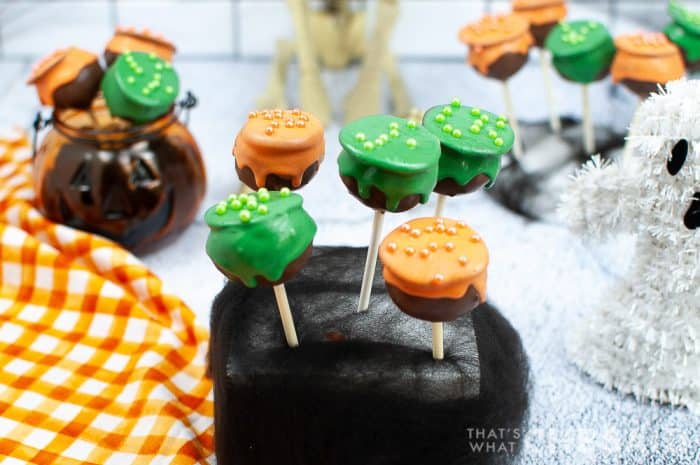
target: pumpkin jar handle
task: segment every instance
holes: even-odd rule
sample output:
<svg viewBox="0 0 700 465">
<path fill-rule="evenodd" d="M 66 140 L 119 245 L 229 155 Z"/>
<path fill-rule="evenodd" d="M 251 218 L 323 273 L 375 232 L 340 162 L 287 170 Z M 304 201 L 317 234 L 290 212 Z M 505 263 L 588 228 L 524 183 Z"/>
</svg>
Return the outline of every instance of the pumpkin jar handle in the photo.
<svg viewBox="0 0 700 465">
<path fill-rule="evenodd" d="M 189 123 L 189 115 L 192 108 L 196 107 L 198 100 L 196 96 L 192 92 L 188 90 L 186 93 L 184 98 L 177 103 L 177 107 L 178 106 L 182 115 L 181 119 L 185 127 L 187 127 Z"/>
<path fill-rule="evenodd" d="M 32 124 L 33 131 L 32 138 L 32 158 L 36 158 L 38 136 L 39 132 L 43 129 L 49 126 L 52 122 L 52 116 L 45 117 L 40 110 L 36 114 L 36 115 Z"/>
</svg>

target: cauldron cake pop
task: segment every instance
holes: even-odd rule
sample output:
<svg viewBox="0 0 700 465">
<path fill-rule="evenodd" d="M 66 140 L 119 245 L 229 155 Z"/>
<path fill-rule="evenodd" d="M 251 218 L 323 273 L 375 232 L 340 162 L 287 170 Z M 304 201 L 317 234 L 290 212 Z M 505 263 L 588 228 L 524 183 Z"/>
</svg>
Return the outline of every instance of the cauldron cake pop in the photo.
<svg viewBox="0 0 700 465">
<path fill-rule="evenodd" d="M 508 79 L 524 66 L 527 61 L 530 48 L 534 41 L 529 29 L 529 24 L 523 17 L 514 14 L 487 15 L 477 22 L 465 26 L 459 33 L 459 39 L 469 47 L 468 62 L 480 73 L 485 76 L 504 81 Z"/>
<path fill-rule="evenodd" d="M 459 99 L 453 99 L 450 104 L 433 107 L 426 112 L 423 121 L 423 126 L 440 140 L 441 148 L 437 184 L 433 190 L 437 193 L 450 196 L 473 192 L 485 186 L 489 187 L 494 183 L 501 167 L 501 156 L 510 150 L 514 141 L 514 133 L 505 116 L 499 116 L 481 109 L 462 105 Z"/>
<path fill-rule="evenodd" d="M 57 50 L 40 60 L 34 67 L 27 83 L 35 85 L 42 105 L 53 106 L 57 108 L 74 108 L 85 109 L 89 108 L 100 87 L 100 82 L 104 74 L 96 54 L 74 47 Z"/>
<path fill-rule="evenodd" d="M 611 69 L 611 75 L 614 82 L 622 84 L 644 100 L 650 93 L 658 91 L 658 84 L 664 85 L 668 82 L 682 78 L 685 74 L 685 66 L 680 50 L 661 33 L 641 33 L 620 36 L 615 39 L 617 50 Z"/>
<path fill-rule="evenodd" d="M 249 288 L 261 285 L 273 287 L 277 301 L 287 342 L 290 347 L 298 345 L 295 329 L 283 283 L 293 277 L 305 264 L 311 255 L 313 239 L 317 229 L 315 222 L 302 207 L 302 197 L 284 188 L 278 192 L 262 188 L 252 194 L 231 195 L 228 199 L 209 208 L 205 214 L 205 221 L 211 230 L 206 245 L 206 252 L 218 269 L 231 280 L 239 281 Z"/>
<path fill-rule="evenodd" d="M 664 32 L 670 40 L 679 47 L 683 55 L 687 69 L 694 71 L 700 68 L 700 13 L 691 11 L 686 7 L 675 1 L 669 2 L 668 11 L 673 21 L 664 29 Z"/>
<path fill-rule="evenodd" d="M 104 53 L 105 60 L 108 65 L 112 64 L 118 56 L 125 52 L 132 52 L 136 51 L 149 53 L 153 53 L 167 62 L 171 62 L 176 49 L 175 45 L 169 41 L 162 35 L 154 33 L 146 28 L 139 30 L 133 27 L 117 27 L 113 36 L 107 44 Z"/>
<path fill-rule="evenodd" d="M 112 115 L 131 120 L 136 124 L 140 124 L 151 121 L 168 112 L 175 101 L 179 91 L 179 79 L 171 64 L 163 60 L 153 53 L 135 52 L 125 52 L 110 66 L 105 75 L 101 85 L 105 100 Z"/>
<path fill-rule="evenodd" d="M 401 212 L 412 208 L 419 203 L 426 203 L 436 183 L 440 153 L 439 141 L 429 132 L 414 121 L 386 115 L 374 115 L 355 120 L 347 125 L 341 130 L 339 138 L 343 149 L 338 159 L 340 176 L 350 193 L 367 206 L 380 211 Z"/>
<path fill-rule="evenodd" d="M 384 267 L 383 273 L 388 293 L 400 310 L 415 318 L 436 323 L 434 327 L 434 355 L 436 359 L 442 359 L 442 322 L 452 321 L 475 308 L 486 300 L 487 265 L 489 260 L 488 251 L 481 237 L 464 222 L 440 217 L 413 219 L 390 232 L 382 242 L 379 252 L 380 259 Z"/>
<path fill-rule="evenodd" d="M 567 8 L 565 0 L 512 0 L 512 7 L 514 12 L 527 20 L 530 25 L 530 31 L 537 47 L 543 47 L 546 38 L 550 31 L 557 23 L 565 18 L 567 14 Z"/>
<path fill-rule="evenodd" d="M 571 81 L 586 84 L 602 79 L 608 74 L 615 52 L 615 44 L 610 34 L 603 24 L 596 21 L 586 20 L 579 20 L 568 22 L 562 22 L 552 29 L 545 42 L 545 47 L 552 53 L 554 66 L 562 77 Z"/>
<path fill-rule="evenodd" d="M 302 197 L 285 189 L 278 191 L 272 191 L 262 188 L 256 192 L 250 194 L 232 195 L 227 199 L 209 208 L 205 214 L 205 220 L 211 229 L 206 247 L 207 253 L 219 270 L 231 280 L 238 280 L 249 287 L 280 284 L 294 276 L 303 266 L 311 253 L 312 242 L 316 231 L 316 225 L 313 220 L 302 207 Z"/>
<path fill-rule="evenodd" d="M 237 135 L 233 149 L 237 173 L 241 181 L 253 190 L 263 187 L 273 190 L 284 188 L 299 189 L 308 183 L 317 172 L 324 157 L 325 149 L 324 128 L 321 122 L 312 114 L 297 109 L 291 110 L 274 109 L 251 112 L 247 121 Z"/>
</svg>

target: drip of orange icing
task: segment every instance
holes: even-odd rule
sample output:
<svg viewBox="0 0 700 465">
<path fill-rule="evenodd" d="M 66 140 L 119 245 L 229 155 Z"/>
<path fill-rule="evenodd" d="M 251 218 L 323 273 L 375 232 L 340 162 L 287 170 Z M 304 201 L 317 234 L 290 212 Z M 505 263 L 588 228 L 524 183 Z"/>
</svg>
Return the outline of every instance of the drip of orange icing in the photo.
<svg viewBox="0 0 700 465">
<path fill-rule="evenodd" d="M 493 16 L 487 15 L 477 22 L 466 26 L 459 32 L 459 37 L 462 42 L 469 46 L 469 63 L 482 73 L 487 74 L 489 67 L 506 53 L 527 54 L 534 41 L 529 31 L 529 24 L 527 20 L 515 14 Z"/>
<path fill-rule="evenodd" d="M 304 171 L 315 162 L 321 162 L 325 151 L 324 130 L 322 122 L 309 113 L 298 110 L 285 110 L 277 109 L 251 112 L 247 122 L 240 131 L 236 139 L 233 151 L 238 168 L 249 167 L 254 174 L 256 185 L 260 187 L 264 186 L 268 175 L 273 174 L 283 177 L 291 178 L 293 187 L 300 187 Z"/>
<path fill-rule="evenodd" d="M 385 281 L 410 295 L 428 298 L 462 298 L 468 291 L 470 286 L 474 286 L 483 303 L 486 298 L 487 268 L 489 259 L 488 251 L 483 241 L 476 232 L 463 222 L 445 218 L 428 217 L 416 219 L 404 224 L 387 235 L 380 246 L 379 254 L 384 267 L 383 274 Z"/>
<path fill-rule="evenodd" d="M 83 68 L 98 59 L 96 55 L 90 52 L 75 47 L 71 47 L 66 49 L 58 49 L 40 60 L 33 68 L 30 76 L 27 81 L 28 84 L 35 84 L 38 95 L 42 104 L 50 106 L 54 105 L 53 94 L 56 89 L 74 80 Z"/>
<path fill-rule="evenodd" d="M 611 75 L 614 82 L 618 82 L 627 79 L 664 84 L 669 81 L 679 79 L 685 75 L 685 65 L 680 50 L 661 33 L 639 33 L 617 37 L 615 41 L 617 51 L 611 67 Z"/>
</svg>

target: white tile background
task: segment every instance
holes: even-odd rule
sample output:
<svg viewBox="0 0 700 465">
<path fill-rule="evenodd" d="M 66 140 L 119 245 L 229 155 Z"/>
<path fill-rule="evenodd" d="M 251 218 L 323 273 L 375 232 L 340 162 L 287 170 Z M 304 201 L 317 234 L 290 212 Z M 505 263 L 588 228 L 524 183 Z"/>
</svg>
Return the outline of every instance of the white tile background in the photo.
<svg viewBox="0 0 700 465">
<path fill-rule="evenodd" d="M 63 44 L 73 44 L 90 48 L 107 40 L 116 24 L 147 26 L 166 35 L 179 45 L 181 59 L 264 59 L 272 55 L 276 38 L 292 36 L 292 29 L 284 0 L 43 0 L 0 0 L 0 57 L 14 60 L 36 58 Z M 462 59 L 465 50 L 455 38 L 458 28 L 489 11 L 507 11 L 510 5 L 508 0 L 401 0 L 401 13 L 393 38 L 393 48 L 404 59 Z M 600 19 L 617 32 L 639 29 L 639 20 L 651 29 L 660 29 L 667 20 L 665 0 L 570 0 L 570 16 Z M 353 0 L 353 6 L 357 8 L 367 1 L 371 11 L 376 0 Z M 686 4 L 700 8 L 700 0 L 689 0 Z"/>
</svg>

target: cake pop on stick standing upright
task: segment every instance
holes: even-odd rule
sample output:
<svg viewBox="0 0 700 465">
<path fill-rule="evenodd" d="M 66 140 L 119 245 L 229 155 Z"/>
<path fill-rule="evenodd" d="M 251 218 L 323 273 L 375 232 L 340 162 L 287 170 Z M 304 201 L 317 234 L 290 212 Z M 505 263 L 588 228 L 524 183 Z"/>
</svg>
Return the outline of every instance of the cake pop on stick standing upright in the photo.
<svg viewBox="0 0 700 465">
<path fill-rule="evenodd" d="M 104 53 L 105 62 L 110 65 L 123 53 L 136 51 L 154 54 L 167 62 L 171 62 L 176 51 L 175 45 L 166 39 L 162 35 L 154 33 L 148 29 L 143 29 L 139 30 L 133 27 L 117 27 L 113 36 L 107 44 Z"/>
<path fill-rule="evenodd" d="M 639 33 L 620 36 L 615 39 L 617 50 L 611 68 L 611 74 L 613 82 L 622 84 L 632 92 L 638 96 L 640 105 L 651 93 L 658 91 L 660 85 L 664 85 L 668 82 L 682 78 L 685 74 L 685 64 L 680 50 L 661 33 Z M 635 135 L 637 131 L 638 119 L 638 105 L 633 117 L 629 130 L 629 136 Z M 624 157 L 630 157 L 632 144 L 625 142 Z"/>
<path fill-rule="evenodd" d="M 365 205 L 375 210 L 371 236 L 363 276 L 358 311 L 364 311 L 368 309 L 384 215 L 384 211 L 399 212 L 408 210 L 420 203 L 426 203 L 437 181 L 440 146 L 438 139 L 414 121 L 386 115 L 373 115 L 351 122 L 342 129 L 339 136 L 342 151 L 338 158 L 339 172 L 342 180 L 349 192 Z"/>
<path fill-rule="evenodd" d="M 553 27 L 567 16 L 567 7 L 564 0 L 511 0 L 513 12 L 523 17 L 530 23 L 530 30 L 535 42 L 535 46 L 539 48 L 539 58 L 545 91 L 545 96 L 550 117 L 550 128 L 557 134 L 561 128 L 561 123 L 551 84 L 551 57 L 549 52 L 544 46 L 545 39 Z"/>
<path fill-rule="evenodd" d="M 459 99 L 455 98 L 447 105 L 433 107 L 426 112 L 423 121 L 423 126 L 440 140 L 441 148 L 438 175 L 438 181 L 434 189 L 437 194 L 436 217 L 443 216 L 445 197 L 474 192 L 485 186 L 490 187 L 495 181 L 500 169 L 502 156 L 512 148 L 515 138 L 514 133 L 505 116 L 498 116 L 482 109 L 462 105 Z"/>
<path fill-rule="evenodd" d="M 302 197 L 284 188 L 278 192 L 261 188 L 256 193 L 245 195 L 231 195 L 228 199 L 209 208 L 205 214 L 205 221 L 211 229 L 206 244 L 206 251 L 215 265 L 228 279 L 242 282 L 246 287 L 272 286 L 275 294 L 286 340 L 289 347 L 297 347 L 298 340 L 285 289 L 283 284 L 301 270 L 311 255 L 313 241 L 317 228 L 315 223 L 302 206 Z"/>
<path fill-rule="evenodd" d="M 321 121 L 309 113 L 297 109 L 291 110 L 274 109 L 251 112 L 247 121 L 237 135 L 233 149 L 237 173 L 242 183 L 254 190 L 263 187 L 274 190 L 285 188 L 295 190 L 304 186 L 315 176 L 324 157 L 325 149 L 324 129 Z"/>
<path fill-rule="evenodd" d="M 583 141 L 586 153 L 591 154 L 595 152 L 595 136 L 593 123 L 590 112 L 590 103 L 588 93 L 588 85 L 607 76 L 615 53 L 615 45 L 610 34 L 602 23 L 596 21 L 582 20 L 563 22 L 554 27 L 545 41 L 545 47 L 552 53 L 554 67 L 563 78 L 581 84 L 582 94 L 582 101 Z"/>
<path fill-rule="evenodd" d="M 489 260 L 488 250 L 479 235 L 464 222 L 445 218 L 430 217 L 412 220 L 402 225 L 388 234 L 382 242 L 379 253 L 383 266 L 383 275 L 389 295 L 400 310 L 412 317 L 432 322 L 433 357 L 437 360 L 444 359 L 443 323 L 452 321 L 474 309 L 486 300 L 487 267 Z"/>
<path fill-rule="evenodd" d="M 530 47 L 534 42 L 527 20 L 515 14 L 487 16 L 476 22 L 465 26 L 459 33 L 459 39 L 469 47 L 468 62 L 482 75 L 501 81 L 507 113 L 515 134 L 515 139 L 513 150 L 516 158 L 522 158 L 523 152 L 521 137 L 514 111 L 511 95 L 507 80 L 523 67 L 527 61 Z"/>
</svg>

